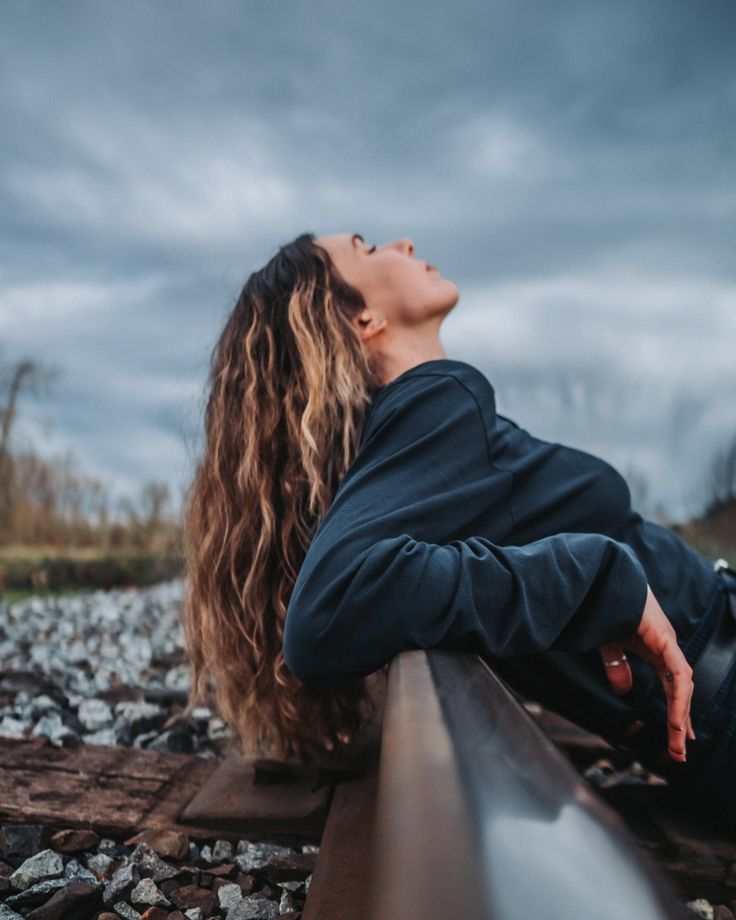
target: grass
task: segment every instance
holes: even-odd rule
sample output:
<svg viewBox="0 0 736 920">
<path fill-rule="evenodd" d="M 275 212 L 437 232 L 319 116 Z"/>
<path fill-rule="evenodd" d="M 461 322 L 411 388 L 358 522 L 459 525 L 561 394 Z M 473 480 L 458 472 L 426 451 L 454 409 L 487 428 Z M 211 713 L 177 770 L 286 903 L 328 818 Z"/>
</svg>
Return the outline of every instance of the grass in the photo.
<svg viewBox="0 0 736 920">
<path fill-rule="evenodd" d="M 61 558 L 83 561 L 93 560 L 110 556 L 126 558 L 135 557 L 148 554 L 140 550 L 128 549 L 105 549 L 98 546 L 40 545 L 8 544 L 0 547 L 0 561 L 15 561 L 20 559 L 38 563 L 44 559 Z"/>
<path fill-rule="evenodd" d="M 43 598 L 72 595 L 82 593 L 90 593 L 97 589 L 89 588 L 70 588 L 72 587 L 55 590 L 49 589 L 8 589 L 0 595 L 0 600 L 9 604 L 13 604 L 27 599 L 36 597 Z"/>
<path fill-rule="evenodd" d="M 12 547 L 0 549 L 0 591 L 4 590 L 6 598 L 20 599 L 29 595 L 52 596 L 61 593 L 73 593 L 87 589 L 137 586 L 141 587 L 182 575 L 185 561 L 179 557 L 152 553 L 128 552 L 110 554 L 97 550 L 68 548 L 68 552 L 48 552 L 49 547 Z"/>
</svg>

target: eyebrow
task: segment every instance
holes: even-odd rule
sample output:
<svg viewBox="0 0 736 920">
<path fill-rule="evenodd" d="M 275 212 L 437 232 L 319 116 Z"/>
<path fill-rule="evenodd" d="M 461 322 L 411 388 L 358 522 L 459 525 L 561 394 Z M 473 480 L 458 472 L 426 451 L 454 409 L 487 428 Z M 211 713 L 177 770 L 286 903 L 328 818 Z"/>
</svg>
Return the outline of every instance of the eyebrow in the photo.
<svg viewBox="0 0 736 920">
<path fill-rule="evenodd" d="M 360 234 L 356 233 L 354 233 L 351 238 L 351 243 L 354 248 L 356 239 L 362 241 L 360 242 L 365 242 L 363 238 Z"/>
</svg>

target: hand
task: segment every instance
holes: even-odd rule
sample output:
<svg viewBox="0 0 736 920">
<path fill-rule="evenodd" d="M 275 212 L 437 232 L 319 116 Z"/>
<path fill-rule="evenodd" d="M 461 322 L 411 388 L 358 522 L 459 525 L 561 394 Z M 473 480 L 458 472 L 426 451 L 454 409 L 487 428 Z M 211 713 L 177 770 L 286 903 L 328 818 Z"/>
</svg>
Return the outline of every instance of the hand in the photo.
<svg viewBox="0 0 736 920">
<path fill-rule="evenodd" d="M 686 738 L 695 739 L 690 716 L 690 704 L 693 690 L 692 669 L 677 643 L 675 631 L 648 585 L 647 585 L 647 597 L 641 620 L 635 634 L 624 640 L 599 646 L 599 650 L 604 662 L 616 661 L 620 663 L 604 668 L 614 691 L 618 694 L 625 694 L 631 689 L 633 680 L 631 670 L 624 657 L 624 646 L 633 651 L 657 671 L 667 699 L 668 721 L 668 755 L 679 763 L 686 761 Z"/>
</svg>

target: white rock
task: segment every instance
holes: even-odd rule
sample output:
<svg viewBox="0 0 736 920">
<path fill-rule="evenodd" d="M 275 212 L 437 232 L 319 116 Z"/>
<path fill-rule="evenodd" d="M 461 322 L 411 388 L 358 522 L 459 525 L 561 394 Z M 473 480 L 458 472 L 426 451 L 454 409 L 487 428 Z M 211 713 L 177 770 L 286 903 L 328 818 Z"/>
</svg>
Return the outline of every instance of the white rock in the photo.
<svg viewBox="0 0 736 920">
<path fill-rule="evenodd" d="M 120 701 L 115 706 L 115 715 L 116 721 L 120 721 L 131 722 L 138 719 L 154 718 L 161 713 L 161 708 L 157 705 L 148 703 L 144 701 Z"/>
<path fill-rule="evenodd" d="M 115 746 L 117 738 L 114 728 L 104 728 L 95 732 L 84 734 L 83 739 L 85 743 L 93 745 L 110 746 Z"/>
<path fill-rule="evenodd" d="M 89 869 L 98 876 L 105 877 L 109 870 L 110 866 L 113 861 L 111 857 L 101 852 L 87 855 L 86 861 Z"/>
<path fill-rule="evenodd" d="M 133 904 L 164 907 L 171 906 L 171 903 L 163 894 L 152 879 L 148 878 L 143 878 L 133 889 L 129 898 Z"/>
<path fill-rule="evenodd" d="M 50 849 L 44 849 L 25 860 L 12 874 L 9 879 L 11 886 L 19 890 L 25 890 L 36 882 L 41 880 L 60 877 L 63 872 L 63 862 L 61 856 Z"/>
<path fill-rule="evenodd" d="M 168 671 L 165 676 L 164 681 L 166 687 L 176 689 L 187 690 L 191 683 L 191 671 L 188 664 L 185 663 L 175 666 Z"/>
<path fill-rule="evenodd" d="M 273 844 L 259 843 L 247 843 L 243 849 L 238 844 L 238 855 L 234 858 L 237 865 L 245 872 L 263 868 L 268 865 L 269 861 L 275 858 L 292 856 L 293 852 L 290 848 Z"/>
<path fill-rule="evenodd" d="M 234 883 L 229 883 L 220 887 L 217 891 L 218 902 L 221 909 L 228 910 L 241 900 L 243 896 L 242 890 L 238 884 Z"/>
<path fill-rule="evenodd" d="M 53 742 L 57 739 L 61 738 L 69 731 L 63 722 L 59 712 L 52 712 L 44 715 L 40 718 L 32 730 L 32 735 L 37 736 L 44 736 L 48 738 Z"/>
<path fill-rule="evenodd" d="M 233 857 L 233 846 L 231 841 L 221 839 L 217 839 L 212 850 L 212 857 L 214 861 L 223 862 L 231 860 Z"/>
<path fill-rule="evenodd" d="M 110 725 L 113 720 L 113 714 L 109 705 L 103 700 L 94 698 L 85 700 L 78 706 L 77 716 L 88 732 L 95 732 Z"/>
<path fill-rule="evenodd" d="M 293 892 L 297 890 L 302 887 L 304 883 L 301 881 L 293 880 L 288 881 L 283 881 L 277 883 L 279 887 L 287 891 Z"/>
<path fill-rule="evenodd" d="M 137 920 L 141 915 L 140 913 L 130 906 L 125 901 L 115 902 L 112 909 L 125 920 Z"/>
<path fill-rule="evenodd" d="M 67 862 L 63 870 L 64 877 L 71 879 L 76 879 L 89 882 L 96 884 L 100 884 L 96 876 L 90 870 L 79 863 L 78 860 L 72 857 Z"/>
<path fill-rule="evenodd" d="M 32 718 L 36 718 L 50 711 L 59 711 L 59 704 L 46 694 L 41 694 L 33 699 L 30 705 L 30 709 Z"/>
<path fill-rule="evenodd" d="M 227 912 L 226 916 L 227 920 L 271 920 L 271 918 L 277 917 L 280 912 L 278 905 L 274 902 L 264 897 L 255 895 L 244 897 Z"/>
<path fill-rule="evenodd" d="M 26 728 L 30 727 L 29 724 L 9 715 L 4 715 L 0 721 L 0 735 L 7 737 L 24 737 Z"/>
<path fill-rule="evenodd" d="M 279 909 L 280 913 L 286 913 L 293 910 L 300 910 L 301 906 L 289 891 L 283 891 L 279 904 Z"/>
</svg>

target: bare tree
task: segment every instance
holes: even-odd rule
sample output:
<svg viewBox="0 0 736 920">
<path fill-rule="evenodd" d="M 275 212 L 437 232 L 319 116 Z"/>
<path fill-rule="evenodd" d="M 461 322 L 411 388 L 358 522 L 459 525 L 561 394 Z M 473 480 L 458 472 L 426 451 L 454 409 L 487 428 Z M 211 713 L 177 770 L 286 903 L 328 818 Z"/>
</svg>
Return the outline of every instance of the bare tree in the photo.
<svg viewBox="0 0 736 920">
<path fill-rule="evenodd" d="M 167 484 L 154 481 L 148 481 L 141 488 L 140 503 L 145 527 L 150 531 L 155 530 L 161 523 L 164 509 L 169 501 L 169 490 Z"/>
<path fill-rule="evenodd" d="M 52 542 L 58 530 L 58 496 L 53 469 L 50 464 L 31 454 L 14 458 L 15 470 L 15 504 L 14 537 L 17 542 L 28 544 L 40 544 Z"/>
<path fill-rule="evenodd" d="M 729 443 L 721 449 L 717 451 L 711 463 L 709 481 L 711 508 L 736 502 L 736 432 Z"/>
<path fill-rule="evenodd" d="M 17 414 L 19 396 L 25 390 L 37 397 L 49 385 L 58 373 L 56 368 L 47 367 L 30 358 L 23 358 L 0 371 L 0 391 L 5 393 L 4 401 L 0 406 L 0 533 L 10 537 L 13 527 L 14 493 L 14 473 L 15 467 L 10 452 L 11 435 Z"/>
<path fill-rule="evenodd" d="M 2 422 L 0 429 L 0 458 L 9 454 L 10 437 L 17 410 L 17 400 L 24 389 L 36 397 L 42 394 L 59 374 L 59 368 L 41 365 L 38 361 L 29 358 L 22 358 L 0 372 L 0 389 L 4 390 L 7 394 L 4 405 L 0 406 L 0 418 Z"/>
</svg>

